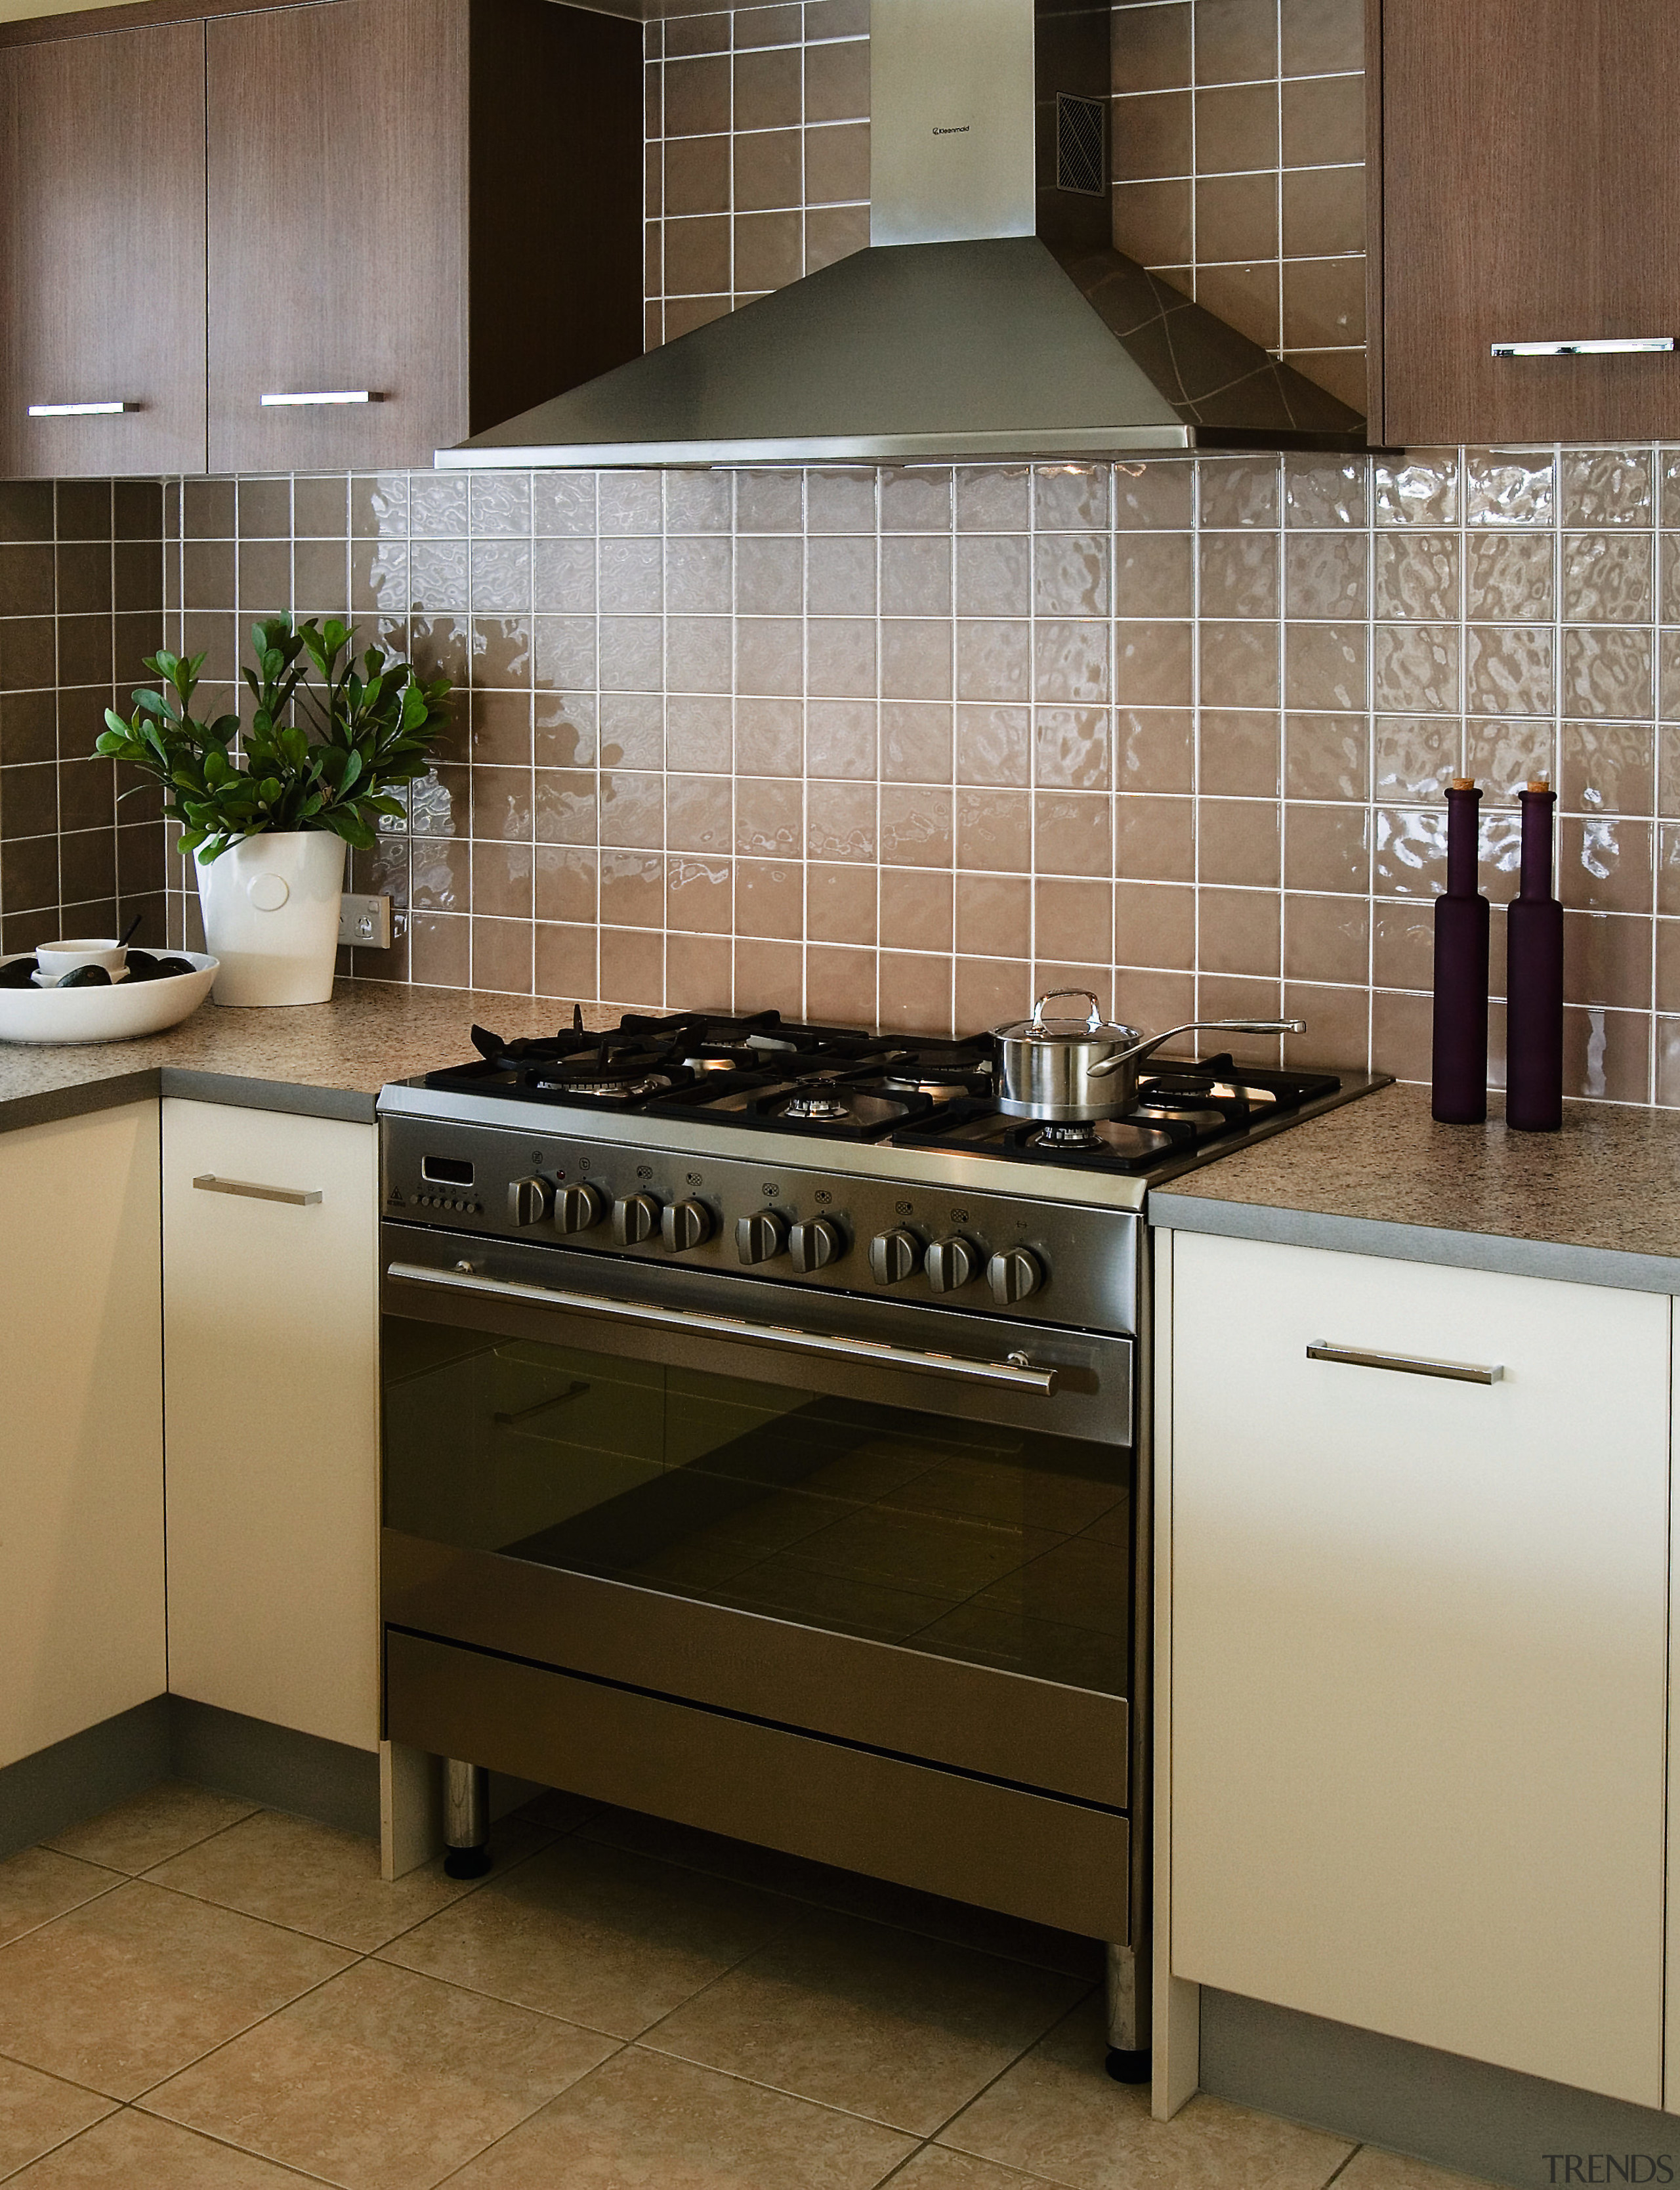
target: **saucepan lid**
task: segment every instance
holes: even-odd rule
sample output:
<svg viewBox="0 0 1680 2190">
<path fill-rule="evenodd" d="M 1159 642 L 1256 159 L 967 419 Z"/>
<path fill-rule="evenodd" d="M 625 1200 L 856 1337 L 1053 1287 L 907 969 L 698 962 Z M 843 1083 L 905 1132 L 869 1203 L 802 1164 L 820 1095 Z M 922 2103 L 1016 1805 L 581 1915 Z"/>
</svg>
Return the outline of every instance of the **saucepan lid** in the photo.
<svg viewBox="0 0 1680 2190">
<path fill-rule="evenodd" d="M 1129 1044 L 1144 1039 L 1141 1030 L 1132 1026 L 1104 1021 L 1098 997 L 1092 992 L 1071 989 L 1046 993 L 1036 1000 L 1030 1018 L 992 1029 L 1000 1041 L 1061 1045 L 1075 1041 L 1100 1040 Z M 1087 1018 L 1047 1018 L 1046 1007 L 1055 1001 L 1071 997 L 1081 998 L 1089 1007 Z"/>
</svg>

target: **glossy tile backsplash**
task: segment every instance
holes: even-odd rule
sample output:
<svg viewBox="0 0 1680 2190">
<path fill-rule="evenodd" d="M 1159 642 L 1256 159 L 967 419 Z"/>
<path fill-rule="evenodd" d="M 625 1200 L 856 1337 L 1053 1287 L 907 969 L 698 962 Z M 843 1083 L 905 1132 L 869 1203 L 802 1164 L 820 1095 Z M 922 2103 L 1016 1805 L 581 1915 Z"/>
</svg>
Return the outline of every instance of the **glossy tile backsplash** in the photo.
<svg viewBox="0 0 1680 2190">
<path fill-rule="evenodd" d="M 1571 1089 L 1616 1101 L 1680 1100 L 1680 451 L 1418 451 L 1404 459 L 1164 458 L 1115 465 L 714 473 L 513 474 L 191 482 L 168 491 L 168 622 L 228 680 L 240 627 L 273 607 L 352 611 L 468 688 L 446 755 L 359 877 L 405 908 L 406 935 L 389 956 L 357 954 L 356 973 L 646 1007 L 732 1004 L 906 1027 L 969 1029 L 1024 1010 L 1037 990 L 1071 982 L 1150 1028 L 1197 1015 L 1288 1013 L 1309 1021 L 1295 1055 L 1427 1074 L 1431 901 L 1444 873 L 1443 783 L 1464 770 L 1486 785 L 1484 875 L 1496 899 L 1515 887 L 1517 786 L 1542 774 L 1561 785 L 1560 893 L 1567 907 Z"/>
</svg>

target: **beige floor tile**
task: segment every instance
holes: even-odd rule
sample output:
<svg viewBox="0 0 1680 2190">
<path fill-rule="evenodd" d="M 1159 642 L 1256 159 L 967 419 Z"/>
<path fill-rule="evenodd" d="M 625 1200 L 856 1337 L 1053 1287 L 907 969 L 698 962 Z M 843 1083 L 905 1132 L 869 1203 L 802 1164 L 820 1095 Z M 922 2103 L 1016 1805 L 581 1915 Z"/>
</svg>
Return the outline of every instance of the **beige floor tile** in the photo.
<svg viewBox="0 0 1680 2190">
<path fill-rule="evenodd" d="M 281 1813 L 263 1810 L 149 1871 L 146 1881 L 365 1952 L 376 1949 L 474 1889 L 474 1882 L 449 1880 L 439 1859 L 390 1884 L 380 1877 L 378 1843 Z M 542 1838 L 520 1824 L 513 1834 L 539 1845 Z M 498 1828 L 499 1852 L 513 1835 Z"/>
<path fill-rule="evenodd" d="M 0 2178 L 69 2139 L 112 2109 L 113 2101 L 15 2062 L 0 2058 Z"/>
<path fill-rule="evenodd" d="M 0 1863 L 0 1946 L 122 1882 L 123 1874 L 40 1847 L 25 1850 Z"/>
<path fill-rule="evenodd" d="M 383 1959 L 622 2038 L 634 2037 L 758 1947 L 790 1919 L 787 1905 L 724 1881 L 573 1838 L 561 1840 L 382 1950 Z"/>
<path fill-rule="evenodd" d="M 936 2145 L 928 2145 L 914 2156 L 893 2179 L 888 2190 L 1050 2190 L 1044 2178 L 1024 2174 L 1016 2170 Z"/>
<path fill-rule="evenodd" d="M 417 2190 L 434 2184 L 601 2062 L 613 2049 L 612 2042 L 548 2017 L 378 1963 L 363 1962 L 146 2096 L 146 2108 L 356 2190 Z"/>
<path fill-rule="evenodd" d="M 603 1841 L 807 1902 L 1095 1981 L 1102 1975 L 1103 1951 L 1100 1943 L 1002 1914 L 630 1811 L 604 1807 L 580 1828 L 579 1838 Z"/>
<path fill-rule="evenodd" d="M 123 1804 L 51 1837 L 44 1845 L 57 1851 L 135 1875 L 251 1813 L 258 1806 L 213 1793 L 183 1782 L 163 1781 Z"/>
<path fill-rule="evenodd" d="M 1101 2004 L 1094 2001 L 1079 2009 L 980 2096 L 940 2136 L 940 2142 L 1079 2190 L 1319 2190 L 1353 2148 L 1348 2142 L 1204 2096 L 1195 2098 L 1169 2123 L 1150 2118 L 1148 2087 L 1119 2085 L 1104 2074 Z"/>
<path fill-rule="evenodd" d="M 463 2170 L 449 2190 L 869 2190 L 913 2148 L 912 2141 L 881 2126 L 631 2046 L 620 2053 Z"/>
<path fill-rule="evenodd" d="M 0 2053 L 119 2098 L 132 2097 L 343 1967 L 349 1958 L 334 1948 L 139 1881 L 131 1881 L 0 1949 Z"/>
<path fill-rule="evenodd" d="M 1481 2180 L 1451 2172 L 1427 2162 L 1366 2145 L 1359 2149 L 1337 2181 L 1337 2190 L 1350 2185 L 1350 2190 L 1482 2190 Z"/>
<path fill-rule="evenodd" d="M 644 2045 L 924 2136 L 930 2135 L 1066 2013 L 1084 1989 L 1080 1981 L 827 1912 L 811 1912 L 805 1921 L 774 1940 L 644 2035 Z"/>
<path fill-rule="evenodd" d="M 303 2190 L 308 2178 L 254 2156 L 125 2108 L 11 2179 L 10 2190 Z"/>
</svg>

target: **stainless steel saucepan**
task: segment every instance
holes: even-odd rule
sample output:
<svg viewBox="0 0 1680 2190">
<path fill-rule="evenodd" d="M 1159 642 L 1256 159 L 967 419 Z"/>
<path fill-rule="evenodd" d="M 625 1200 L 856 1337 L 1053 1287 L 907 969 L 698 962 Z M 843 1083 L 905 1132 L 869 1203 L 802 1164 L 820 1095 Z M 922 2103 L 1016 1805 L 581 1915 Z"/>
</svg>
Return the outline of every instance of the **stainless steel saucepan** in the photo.
<svg viewBox="0 0 1680 2190">
<path fill-rule="evenodd" d="M 1086 1121 L 1121 1115 L 1136 1105 L 1139 1066 L 1144 1058 L 1178 1035 L 1200 1030 L 1259 1035 L 1304 1031 L 1304 1021 L 1230 1019 L 1189 1023 L 1152 1036 L 1132 1026 L 1104 1021 L 1098 1000 L 1088 990 L 1051 991 L 1036 1000 L 1031 1018 L 992 1030 L 1000 1045 L 1002 1087 L 998 1106 L 1007 1115 L 1053 1121 Z M 1087 1018 L 1047 1018 L 1045 1007 L 1064 997 L 1081 997 L 1090 1007 Z"/>
</svg>

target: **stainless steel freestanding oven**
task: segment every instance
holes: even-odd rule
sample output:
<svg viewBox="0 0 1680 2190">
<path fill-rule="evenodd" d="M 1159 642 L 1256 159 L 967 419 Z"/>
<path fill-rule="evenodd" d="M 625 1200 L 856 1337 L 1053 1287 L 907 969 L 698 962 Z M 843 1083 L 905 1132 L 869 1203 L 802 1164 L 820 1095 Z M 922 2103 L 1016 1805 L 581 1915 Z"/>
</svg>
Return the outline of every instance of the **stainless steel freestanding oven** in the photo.
<svg viewBox="0 0 1680 2190">
<path fill-rule="evenodd" d="M 776 1023 L 627 1022 L 629 1035 L 508 1046 L 479 1035 L 483 1062 L 385 1091 L 383 1114 L 385 1702 L 389 1736 L 450 1759 L 468 1843 L 483 1835 L 465 1779 L 487 1767 L 1087 1934 L 1108 1943 L 1115 2073 L 1143 2074 L 1149 2045 L 1136 1961 L 1145 1925 L 1148 1466 L 1140 1438 L 1148 1336 L 1141 1170 L 1067 1160 L 1016 1160 L 1023 1136 L 910 1143 L 912 1123 L 960 1126 L 989 1115 L 985 1060 L 970 1044 L 900 1047 Z M 1155 1166 L 1197 1144 L 1144 1140 Z"/>
</svg>

